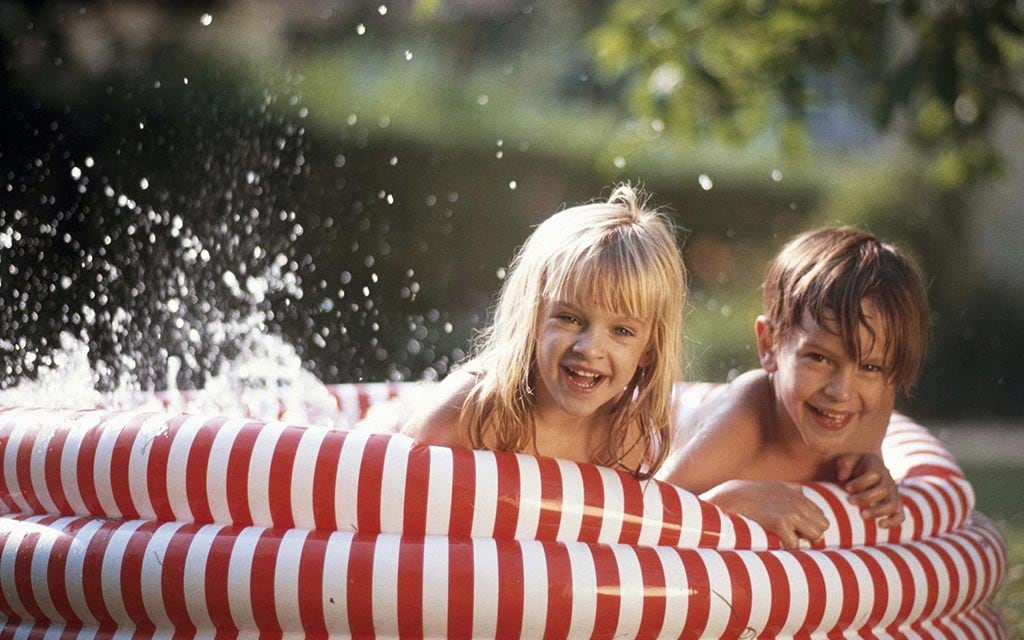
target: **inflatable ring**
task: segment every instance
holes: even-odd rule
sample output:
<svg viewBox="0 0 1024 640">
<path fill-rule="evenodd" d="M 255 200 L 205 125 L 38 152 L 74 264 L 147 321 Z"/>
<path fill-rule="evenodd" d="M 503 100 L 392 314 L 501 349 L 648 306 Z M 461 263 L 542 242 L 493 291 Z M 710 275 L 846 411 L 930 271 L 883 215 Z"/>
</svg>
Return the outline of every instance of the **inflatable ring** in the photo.
<svg viewBox="0 0 1024 640">
<path fill-rule="evenodd" d="M 933 638 L 1003 638 L 1006 631 L 990 600 L 1005 576 L 1006 542 L 992 523 L 973 510 L 973 492 L 951 455 L 926 430 L 904 418 L 894 418 L 885 441 L 885 459 L 899 479 L 907 518 L 900 528 L 882 531 L 847 505 L 840 487 L 817 482 L 803 489 L 831 518 L 826 538 L 812 549 L 782 551 L 776 538 L 745 518 L 732 516 L 674 486 L 591 465 L 522 455 L 422 446 L 401 435 L 301 426 L 280 421 L 116 409 L 63 410 L 11 407 L 0 410 L 0 607 L 3 637 L 92 637 L 126 631 L 139 636 L 270 635 L 274 636 L 631 637 L 731 638 L 843 636 Z M 400 384 L 332 387 L 336 413 L 358 418 L 374 402 L 406 391 Z M 169 393 L 154 401 L 184 409 L 187 400 Z"/>
</svg>

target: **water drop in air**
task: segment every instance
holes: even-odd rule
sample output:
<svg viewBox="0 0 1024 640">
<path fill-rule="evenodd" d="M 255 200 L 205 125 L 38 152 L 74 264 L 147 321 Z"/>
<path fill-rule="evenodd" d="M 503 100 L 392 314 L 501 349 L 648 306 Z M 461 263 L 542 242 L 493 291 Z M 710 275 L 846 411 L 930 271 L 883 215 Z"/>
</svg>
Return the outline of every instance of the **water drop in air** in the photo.
<svg viewBox="0 0 1024 640">
<path fill-rule="evenodd" d="M 621 156 L 617 156 L 613 162 L 615 167 L 621 169 L 626 166 L 626 162 L 625 158 Z"/>
<path fill-rule="evenodd" d="M 708 191 L 712 189 L 714 185 L 712 180 L 707 174 L 702 174 L 698 177 L 698 181 L 701 187 L 704 191 Z"/>
<path fill-rule="evenodd" d="M 200 18 L 200 23 L 204 26 L 211 26 L 213 19 L 212 15 L 208 13 L 204 13 Z"/>
</svg>

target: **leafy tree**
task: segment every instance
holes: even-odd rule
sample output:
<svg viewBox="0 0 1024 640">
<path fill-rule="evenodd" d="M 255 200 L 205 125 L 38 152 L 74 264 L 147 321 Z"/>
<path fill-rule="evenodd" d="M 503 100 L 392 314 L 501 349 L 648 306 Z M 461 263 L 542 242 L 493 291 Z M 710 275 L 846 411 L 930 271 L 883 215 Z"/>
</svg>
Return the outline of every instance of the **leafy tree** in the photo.
<svg viewBox="0 0 1024 640">
<path fill-rule="evenodd" d="M 1016 80 L 1024 63 L 1024 18 L 1017 0 L 616 0 L 591 38 L 598 66 L 613 78 L 626 80 L 631 111 L 653 120 L 668 132 L 743 143 L 771 130 L 785 148 L 792 150 L 806 146 L 806 116 L 820 99 L 814 79 L 839 71 L 851 75 L 859 93 L 850 100 L 862 101 L 880 130 L 898 130 L 928 155 L 931 176 L 944 186 L 961 186 L 992 173 L 1000 164 L 988 137 L 995 114 L 1006 105 L 1024 106 L 1024 98 Z"/>
</svg>

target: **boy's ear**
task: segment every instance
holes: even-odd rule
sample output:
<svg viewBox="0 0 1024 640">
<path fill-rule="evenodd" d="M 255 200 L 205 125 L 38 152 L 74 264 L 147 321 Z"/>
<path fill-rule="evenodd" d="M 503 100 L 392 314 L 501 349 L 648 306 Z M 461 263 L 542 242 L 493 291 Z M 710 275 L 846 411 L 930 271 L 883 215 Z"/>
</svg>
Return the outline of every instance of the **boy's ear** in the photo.
<svg viewBox="0 0 1024 640">
<path fill-rule="evenodd" d="M 766 316 L 760 314 L 755 321 L 755 332 L 756 336 L 759 360 L 763 369 L 770 373 L 774 373 L 778 367 L 776 353 L 776 348 L 774 331 Z"/>
</svg>

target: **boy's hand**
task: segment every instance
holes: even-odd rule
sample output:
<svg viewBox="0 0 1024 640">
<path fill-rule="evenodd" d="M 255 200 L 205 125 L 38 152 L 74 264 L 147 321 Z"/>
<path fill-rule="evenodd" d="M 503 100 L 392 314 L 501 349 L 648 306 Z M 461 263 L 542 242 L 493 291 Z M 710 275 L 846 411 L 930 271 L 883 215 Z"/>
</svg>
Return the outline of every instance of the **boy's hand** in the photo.
<svg viewBox="0 0 1024 640">
<path fill-rule="evenodd" d="M 797 548 L 801 538 L 812 542 L 820 539 L 829 524 L 820 508 L 802 494 L 798 486 L 778 481 L 733 480 L 721 484 L 702 494 L 702 498 L 729 512 L 750 518 L 769 531 L 779 536 L 785 549 Z"/>
<path fill-rule="evenodd" d="M 848 502 L 859 507 L 863 518 L 878 518 L 878 525 L 884 528 L 890 528 L 900 525 L 905 518 L 897 485 L 879 456 L 875 454 L 865 453 L 856 453 L 839 456 L 836 461 L 837 479 L 849 493 Z"/>
</svg>

